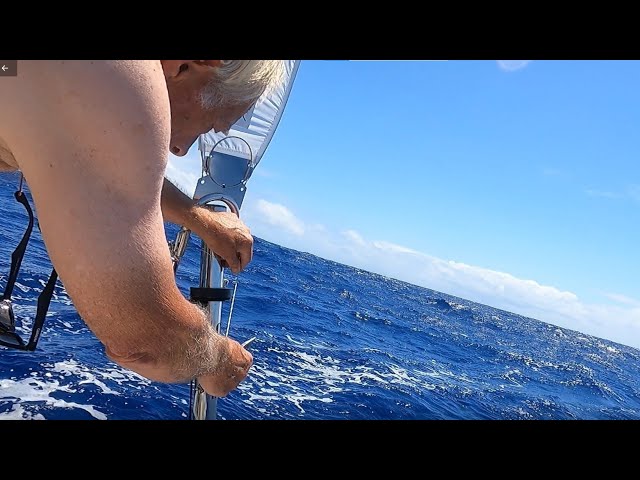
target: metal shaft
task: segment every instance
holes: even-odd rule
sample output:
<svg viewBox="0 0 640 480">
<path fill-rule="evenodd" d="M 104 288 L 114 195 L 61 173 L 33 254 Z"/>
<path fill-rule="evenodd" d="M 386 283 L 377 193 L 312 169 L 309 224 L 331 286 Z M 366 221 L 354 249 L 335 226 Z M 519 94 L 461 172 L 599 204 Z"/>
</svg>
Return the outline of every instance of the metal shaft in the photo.
<svg viewBox="0 0 640 480">
<path fill-rule="evenodd" d="M 209 248 L 202 241 L 200 268 L 200 287 L 210 287 L 221 288 L 223 285 L 224 271 Z M 192 418 L 196 420 L 211 420 L 216 419 L 217 411 L 217 397 L 209 396 L 196 381 L 196 386 L 194 396 L 192 403 Z M 222 308 L 222 302 L 208 302 L 207 309 L 207 313 L 212 325 L 219 334 L 220 328 Z M 215 211 L 226 211 L 227 207 L 222 205 L 207 206 Z"/>
</svg>

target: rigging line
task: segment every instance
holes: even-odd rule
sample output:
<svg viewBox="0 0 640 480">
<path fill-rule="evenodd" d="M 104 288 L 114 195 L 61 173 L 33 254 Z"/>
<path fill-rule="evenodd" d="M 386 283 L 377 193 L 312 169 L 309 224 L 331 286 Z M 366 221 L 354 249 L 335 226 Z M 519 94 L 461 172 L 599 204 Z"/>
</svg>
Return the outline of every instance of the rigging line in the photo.
<svg viewBox="0 0 640 480">
<path fill-rule="evenodd" d="M 234 285 L 230 307 L 225 336 L 229 337 L 229 332 L 234 305 L 236 294 L 236 293 L 238 282 L 236 277 L 233 281 Z"/>
<path fill-rule="evenodd" d="M 189 401 L 189 420 L 193 420 L 194 415 L 193 410 L 193 401 L 195 394 L 195 381 L 193 378 L 190 382 Z"/>
</svg>

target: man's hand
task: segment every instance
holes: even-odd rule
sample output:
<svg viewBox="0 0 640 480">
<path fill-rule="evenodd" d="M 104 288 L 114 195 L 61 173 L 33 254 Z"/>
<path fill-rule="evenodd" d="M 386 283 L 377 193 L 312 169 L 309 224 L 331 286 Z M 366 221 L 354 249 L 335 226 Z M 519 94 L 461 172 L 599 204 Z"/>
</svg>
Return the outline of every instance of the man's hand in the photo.
<svg viewBox="0 0 640 480">
<path fill-rule="evenodd" d="M 241 381 L 245 379 L 253 362 L 253 358 L 250 352 L 244 349 L 238 342 L 227 337 L 222 337 L 224 340 L 224 345 L 221 341 L 220 349 L 223 353 L 223 357 L 219 363 L 219 369 L 213 374 L 199 377 L 198 381 L 204 390 L 209 394 L 218 397 L 223 397 L 236 388 Z"/>
<path fill-rule="evenodd" d="M 234 274 L 240 273 L 252 259 L 253 247 L 253 238 L 248 227 L 233 212 L 216 212 L 204 207 L 197 207 L 196 220 L 192 225 L 193 232 L 201 238 L 205 243 L 222 261 L 222 267 L 229 267 Z"/>
<path fill-rule="evenodd" d="M 252 259 L 253 245 L 253 238 L 248 227 L 232 212 L 216 212 L 207 207 L 194 204 L 192 200 L 165 178 L 162 190 L 161 202 L 163 215 L 165 220 L 186 227 L 200 237 L 220 260 L 223 267 L 229 267 L 235 275 L 243 270 Z"/>
</svg>

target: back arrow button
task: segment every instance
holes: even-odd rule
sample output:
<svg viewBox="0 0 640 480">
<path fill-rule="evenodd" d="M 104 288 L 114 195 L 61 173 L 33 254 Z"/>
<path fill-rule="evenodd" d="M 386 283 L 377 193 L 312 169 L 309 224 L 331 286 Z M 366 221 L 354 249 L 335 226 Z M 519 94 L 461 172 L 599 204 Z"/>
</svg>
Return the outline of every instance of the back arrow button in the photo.
<svg viewBox="0 0 640 480">
<path fill-rule="evenodd" d="M 17 75 L 17 60 L 0 60 L 0 77 L 13 76 Z"/>
</svg>

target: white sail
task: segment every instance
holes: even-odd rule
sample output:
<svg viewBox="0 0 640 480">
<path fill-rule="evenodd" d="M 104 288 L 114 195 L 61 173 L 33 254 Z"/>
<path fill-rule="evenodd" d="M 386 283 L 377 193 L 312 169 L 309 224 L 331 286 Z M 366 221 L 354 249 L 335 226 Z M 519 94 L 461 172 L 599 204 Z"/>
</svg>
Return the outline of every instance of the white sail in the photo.
<svg viewBox="0 0 640 480">
<path fill-rule="evenodd" d="M 287 102 L 299 66 L 300 60 L 285 60 L 286 70 L 284 82 L 267 96 L 261 97 L 256 103 L 253 108 L 234 124 L 230 130 L 229 137 L 238 137 L 243 140 L 232 138 L 221 143 L 216 147 L 216 151 L 234 156 L 239 158 L 248 160 L 252 157 L 251 173 L 261 159 L 277 127 Z M 217 133 L 212 131 L 200 136 L 199 145 L 199 150 L 207 156 L 215 145 L 227 136 L 221 132 Z"/>
</svg>

